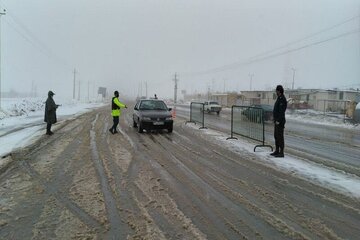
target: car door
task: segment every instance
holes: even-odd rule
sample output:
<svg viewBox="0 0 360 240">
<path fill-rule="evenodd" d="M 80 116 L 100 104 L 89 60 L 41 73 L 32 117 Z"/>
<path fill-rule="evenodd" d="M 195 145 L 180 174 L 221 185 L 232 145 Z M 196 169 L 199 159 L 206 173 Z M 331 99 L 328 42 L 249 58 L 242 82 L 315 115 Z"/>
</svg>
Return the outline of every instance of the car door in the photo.
<svg viewBox="0 0 360 240">
<path fill-rule="evenodd" d="M 135 105 L 133 114 L 133 118 L 134 122 L 138 123 L 139 115 L 139 109 L 140 101 L 138 101 Z"/>
</svg>

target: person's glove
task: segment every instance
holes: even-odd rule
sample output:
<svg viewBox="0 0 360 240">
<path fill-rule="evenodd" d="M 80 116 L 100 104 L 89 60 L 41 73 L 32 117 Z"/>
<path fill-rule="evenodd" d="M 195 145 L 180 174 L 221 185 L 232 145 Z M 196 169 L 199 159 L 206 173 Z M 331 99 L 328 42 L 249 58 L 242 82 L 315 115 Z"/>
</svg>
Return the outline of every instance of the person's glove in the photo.
<svg viewBox="0 0 360 240">
<path fill-rule="evenodd" d="M 126 110 L 127 108 L 127 106 L 125 105 Z"/>
</svg>

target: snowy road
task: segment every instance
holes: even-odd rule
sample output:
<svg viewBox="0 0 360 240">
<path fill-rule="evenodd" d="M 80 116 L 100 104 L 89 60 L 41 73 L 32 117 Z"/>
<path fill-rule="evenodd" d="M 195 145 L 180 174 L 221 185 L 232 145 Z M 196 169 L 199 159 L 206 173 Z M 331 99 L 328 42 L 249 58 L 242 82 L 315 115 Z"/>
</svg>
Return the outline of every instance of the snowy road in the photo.
<svg viewBox="0 0 360 240">
<path fill-rule="evenodd" d="M 131 110 L 127 111 L 121 118 L 119 134 L 111 135 L 108 130 L 111 120 L 107 106 L 81 116 L 74 120 L 65 122 L 51 137 L 44 136 L 37 142 L 12 154 L 13 162 L 6 172 L 0 175 L 0 239 L 356 239 L 360 234 L 360 200 L 329 189 L 293 174 L 265 164 L 252 153 L 230 151 L 223 146 L 177 118 L 172 135 L 166 132 L 138 134 L 132 127 Z"/>
<path fill-rule="evenodd" d="M 360 132 L 359 128 L 355 128 L 351 129 L 331 126 L 307 123 L 288 119 L 286 124 L 285 135 L 285 151 L 294 155 L 318 162 L 328 166 L 334 167 L 360 176 Z M 231 112 L 223 111 L 220 116 L 205 113 L 205 125 L 211 128 L 230 134 L 230 126 Z M 273 127 L 272 122 L 267 122 L 265 125 L 265 141 L 274 146 Z M 177 115 L 189 119 L 189 107 L 179 106 L 181 107 L 177 107 Z"/>
</svg>

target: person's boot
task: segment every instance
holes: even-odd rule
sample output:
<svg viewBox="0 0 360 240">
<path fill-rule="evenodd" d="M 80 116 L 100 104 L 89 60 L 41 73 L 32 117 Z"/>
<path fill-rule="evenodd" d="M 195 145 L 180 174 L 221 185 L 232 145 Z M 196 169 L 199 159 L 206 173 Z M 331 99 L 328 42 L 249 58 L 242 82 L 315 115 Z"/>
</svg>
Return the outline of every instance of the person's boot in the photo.
<svg viewBox="0 0 360 240">
<path fill-rule="evenodd" d="M 115 134 L 114 133 L 112 129 L 111 127 L 109 130 L 111 133 L 111 134 Z"/>
<path fill-rule="evenodd" d="M 272 153 L 269 155 L 273 156 L 277 156 L 275 155 L 279 154 L 279 147 L 276 147 L 276 150 Z"/>
<path fill-rule="evenodd" d="M 278 158 L 283 158 L 284 156 L 284 155 L 283 151 L 280 151 L 279 153 L 274 156 Z"/>
<path fill-rule="evenodd" d="M 274 156 L 275 156 L 280 153 L 277 151 L 275 151 L 269 155 Z"/>
</svg>

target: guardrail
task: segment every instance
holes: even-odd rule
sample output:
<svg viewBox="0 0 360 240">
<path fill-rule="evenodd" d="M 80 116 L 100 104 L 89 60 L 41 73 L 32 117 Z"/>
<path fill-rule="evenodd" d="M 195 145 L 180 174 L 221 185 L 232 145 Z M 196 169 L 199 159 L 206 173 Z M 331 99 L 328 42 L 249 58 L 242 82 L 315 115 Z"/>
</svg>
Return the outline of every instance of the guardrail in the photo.
<svg viewBox="0 0 360 240">
<path fill-rule="evenodd" d="M 206 128 L 204 124 L 204 103 L 196 102 L 191 102 L 190 107 L 190 121 L 188 121 L 185 123 L 191 122 L 197 124 L 195 123 L 199 123 L 203 125 L 198 129 L 204 129 Z"/>
<path fill-rule="evenodd" d="M 272 146 L 265 144 L 265 132 L 264 111 L 262 108 L 245 106 L 238 106 L 234 105 L 231 109 L 231 137 L 226 139 L 237 139 L 234 134 L 238 135 L 257 141 L 261 142 L 261 144 L 254 147 L 254 153 L 257 147 L 270 147 L 272 152 L 273 150 Z"/>
</svg>

